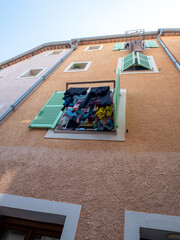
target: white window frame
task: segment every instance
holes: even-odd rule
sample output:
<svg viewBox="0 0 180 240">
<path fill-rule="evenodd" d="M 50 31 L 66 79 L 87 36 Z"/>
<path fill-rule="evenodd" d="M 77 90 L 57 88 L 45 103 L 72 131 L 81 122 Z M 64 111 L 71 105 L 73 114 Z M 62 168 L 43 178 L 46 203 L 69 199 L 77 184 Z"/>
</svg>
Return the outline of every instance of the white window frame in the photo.
<svg viewBox="0 0 180 240">
<path fill-rule="evenodd" d="M 76 233 L 81 209 L 81 205 L 66 203 L 59 202 L 32 198 L 12 195 L 6 194 L 0 194 L 0 216 L 2 215 L 19 218 L 24 218 L 28 220 L 37 221 L 55 224 L 64 224 L 63 229 L 60 240 L 74 240 Z"/>
<path fill-rule="evenodd" d="M 121 74 L 138 74 L 153 73 L 159 73 L 159 72 L 154 59 L 153 56 L 146 56 L 149 58 L 151 65 L 153 69 L 154 70 L 144 70 L 140 71 L 142 70 L 126 71 L 128 70 L 124 71 L 121 70 L 122 66 L 122 60 L 125 58 L 119 58 L 118 61 L 116 73 L 116 75 L 119 67 L 120 73 Z"/>
<path fill-rule="evenodd" d="M 46 68 L 42 68 L 40 67 L 38 68 L 30 68 L 24 72 L 19 76 L 18 75 L 17 79 L 22 79 L 22 78 L 26 79 L 37 78 L 44 72 Z M 37 75 L 33 77 L 34 76 L 30 76 L 28 77 L 22 75 L 24 75 L 30 71 L 32 70 L 36 70 L 37 69 L 41 69 L 41 70 Z"/>
<path fill-rule="evenodd" d="M 66 51 L 66 49 L 55 49 L 57 50 L 53 50 L 47 53 L 45 56 L 50 56 L 48 55 L 53 56 L 58 56 L 64 54 Z M 57 52 L 55 51 L 62 51 L 58 54 L 52 54 L 53 52 Z"/>
<path fill-rule="evenodd" d="M 76 72 L 83 71 L 87 71 L 92 63 L 92 61 L 85 61 L 83 62 L 71 62 L 64 71 L 65 72 Z M 84 69 L 69 69 L 75 64 L 82 64 L 83 63 L 87 63 L 87 64 Z"/>
<path fill-rule="evenodd" d="M 87 46 L 84 50 L 85 51 L 93 51 L 102 50 L 103 46 L 104 45 L 91 45 Z M 97 49 L 89 49 L 90 47 L 94 47 L 95 46 L 99 46 L 99 48 Z"/>
<path fill-rule="evenodd" d="M 125 211 L 125 225 L 124 240 L 139 240 L 140 238 L 140 228 L 147 228 L 157 230 L 162 230 L 166 231 L 179 232 L 180 226 L 180 217 L 176 216 L 172 216 L 157 214 L 139 212 L 131 211 Z"/>
</svg>

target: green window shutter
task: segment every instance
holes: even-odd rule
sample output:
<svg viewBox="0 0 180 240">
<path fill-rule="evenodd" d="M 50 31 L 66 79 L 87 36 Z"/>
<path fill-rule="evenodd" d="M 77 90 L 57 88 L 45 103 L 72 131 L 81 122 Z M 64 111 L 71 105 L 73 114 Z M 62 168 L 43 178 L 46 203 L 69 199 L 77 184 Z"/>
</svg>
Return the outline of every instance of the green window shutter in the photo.
<svg viewBox="0 0 180 240">
<path fill-rule="evenodd" d="M 137 53 L 137 61 L 138 65 L 142 66 L 148 69 L 152 70 L 152 67 L 150 61 L 148 57 L 138 52 Z"/>
<path fill-rule="evenodd" d="M 124 46 L 126 44 L 123 42 L 119 43 L 115 43 L 114 46 L 113 51 L 122 50 L 124 50 Z"/>
<path fill-rule="evenodd" d="M 146 47 L 151 48 L 158 48 L 159 47 L 156 41 L 152 40 L 150 41 L 145 41 L 145 43 Z"/>
<path fill-rule="evenodd" d="M 133 51 L 132 53 L 127 56 L 126 57 L 122 59 L 122 65 L 121 70 L 123 71 L 129 68 L 130 67 L 135 64 L 135 55 Z"/>
<path fill-rule="evenodd" d="M 114 92 L 113 99 L 113 110 L 114 126 L 115 131 L 118 125 L 118 107 L 119 103 L 120 91 L 120 79 L 119 68 L 118 71 L 116 81 Z"/>
<path fill-rule="evenodd" d="M 61 109 L 63 106 L 63 100 L 64 92 L 55 92 L 44 106 L 34 119 L 29 126 L 29 128 L 49 128 L 54 129 L 63 113 L 61 110 Z"/>
</svg>

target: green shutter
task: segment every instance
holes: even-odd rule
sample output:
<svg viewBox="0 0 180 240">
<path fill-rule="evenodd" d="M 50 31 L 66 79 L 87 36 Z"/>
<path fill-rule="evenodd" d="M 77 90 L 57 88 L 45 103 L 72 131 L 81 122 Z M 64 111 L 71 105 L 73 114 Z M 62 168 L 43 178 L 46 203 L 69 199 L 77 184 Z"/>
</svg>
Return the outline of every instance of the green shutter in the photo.
<svg viewBox="0 0 180 240">
<path fill-rule="evenodd" d="M 29 128 L 49 128 L 53 129 L 56 127 L 57 123 L 62 115 L 64 113 L 60 110 L 63 106 L 63 100 L 64 92 L 58 92 L 56 91 L 51 97 L 38 114 L 34 119 L 29 126 Z"/>
<path fill-rule="evenodd" d="M 135 55 L 133 51 L 132 53 L 127 56 L 126 57 L 122 59 L 122 65 L 121 70 L 123 71 L 129 68 L 130 67 L 135 64 Z"/>
<path fill-rule="evenodd" d="M 124 46 L 126 44 L 123 42 L 119 43 L 115 43 L 114 46 L 113 51 L 122 50 L 124 50 Z"/>
<path fill-rule="evenodd" d="M 150 41 L 145 41 L 145 44 L 147 48 L 158 48 L 158 45 L 156 41 L 152 40 Z"/>
<path fill-rule="evenodd" d="M 118 125 L 118 107 L 119 103 L 120 91 L 120 79 L 119 68 L 118 71 L 116 81 L 114 92 L 113 99 L 113 110 L 114 126 L 115 131 Z"/>
<path fill-rule="evenodd" d="M 137 61 L 138 65 L 142 66 L 148 69 L 152 70 L 152 67 L 150 61 L 148 57 L 138 52 L 137 53 Z"/>
</svg>

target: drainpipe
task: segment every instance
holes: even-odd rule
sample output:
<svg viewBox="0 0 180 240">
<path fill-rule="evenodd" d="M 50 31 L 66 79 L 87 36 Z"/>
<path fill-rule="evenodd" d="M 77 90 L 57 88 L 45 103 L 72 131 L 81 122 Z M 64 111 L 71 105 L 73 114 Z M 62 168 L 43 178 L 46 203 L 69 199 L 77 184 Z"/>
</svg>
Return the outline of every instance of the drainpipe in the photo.
<svg viewBox="0 0 180 240">
<path fill-rule="evenodd" d="M 180 73 L 180 66 L 176 59 L 175 59 L 171 53 L 165 45 L 161 40 L 160 37 L 163 32 L 163 29 L 160 29 L 160 33 L 158 37 L 158 41 L 159 41 L 161 45 L 164 49 L 174 64 L 175 66 L 178 70 Z"/>
<path fill-rule="evenodd" d="M 80 40 L 79 38 L 76 42 L 76 43 L 74 46 L 72 39 L 70 42 L 71 48 L 67 54 L 63 57 L 47 72 L 34 84 L 17 100 L 2 114 L 0 116 L 0 124 L 17 108 L 20 104 L 21 103 L 38 87 L 54 70 L 69 56 L 72 51 L 76 50 L 77 47 Z"/>
</svg>

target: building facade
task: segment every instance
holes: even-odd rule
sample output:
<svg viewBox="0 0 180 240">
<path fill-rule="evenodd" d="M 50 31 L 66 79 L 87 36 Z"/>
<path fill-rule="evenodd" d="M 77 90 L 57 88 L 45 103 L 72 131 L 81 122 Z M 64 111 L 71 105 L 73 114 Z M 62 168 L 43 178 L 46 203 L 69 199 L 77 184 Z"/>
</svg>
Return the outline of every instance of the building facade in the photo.
<svg viewBox="0 0 180 240">
<path fill-rule="evenodd" d="M 89 39 L 82 39 L 75 50 L 71 52 L 37 88 L 4 120 L 0 126 L 0 190 L 2 194 L 0 200 L 0 207 L 1 215 L 4 215 L 2 201 L 6 202 L 11 201 L 11 195 L 47 200 L 54 202 L 67 203 L 75 207 L 79 206 L 75 224 L 72 228 L 77 240 L 94 239 L 98 240 L 107 239 L 112 240 L 123 239 L 128 240 L 135 239 L 151 239 L 156 240 L 159 233 L 147 232 L 146 229 L 162 230 L 166 240 L 168 232 L 180 232 L 179 223 L 180 210 L 179 197 L 180 181 L 179 177 L 180 145 L 180 113 L 179 109 L 180 99 L 180 75 L 177 69 L 157 39 L 159 32 L 145 34 L 145 41 L 152 40 L 157 43 L 158 48 L 147 48 L 142 52 L 146 56 L 152 56 L 157 68 L 157 72 L 139 71 L 120 72 L 120 89 L 126 90 L 125 118 L 124 134 L 125 138 L 121 141 L 84 139 L 44 138 L 47 133 L 47 128 L 29 129 L 29 125 L 55 91 L 66 91 L 66 83 L 115 80 L 117 76 L 118 62 L 130 53 L 125 50 L 113 51 L 114 44 L 126 41 L 125 36 L 117 36 Z M 0 80 L 0 105 L 10 106 L 15 101 L 59 60 L 72 48 L 66 43 L 61 43 L 57 46 L 46 46 L 40 50 L 36 49 L 36 54 L 29 60 L 23 60 L 23 55 L 18 58 L 0 65 L 2 69 L 1 74 L 6 73 Z M 167 31 L 161 35 L 161 39 L 177 61 L 180 61 L 180 31 Z M 92 62 L 86 71 L 64 71 L 72 63 L 80 63 L 82 62 Z M 46 69 L 36 78 L 16 78 L 32 69 Z M 133 234 L 134 222 L 138 223 L 137 229 L 142 228 L 140 233 Z M 61 48 L 66 50 L 60 55 L 51 52 Z M 15 213 L 9 210 L 6 215 L 15 217 Z M 101 44 L 101 49 L 92 48 L 88 50 L 88 46 L 93 47 Z M 128 37 L 129 41 L 137 40 L 137 37 Z M 66 231 L 71 233 L 70 226 L 66 226 Z M 168 227 L 163 226 L 160 222 L 167 222 Z M 73 235 L 62 239 L 73 239 Z M 38 205 L 41 212 L 41 201 Z M 139 219 L 144 219 L 141 224 Z M 13 204 L 13 208 L 19 208 Z M 25 214 L 16 217 L 23 217 Z M 11 97 L 7 97 L 9 92 Z"/>
</svg>

